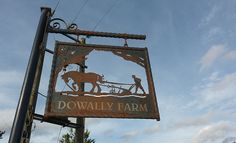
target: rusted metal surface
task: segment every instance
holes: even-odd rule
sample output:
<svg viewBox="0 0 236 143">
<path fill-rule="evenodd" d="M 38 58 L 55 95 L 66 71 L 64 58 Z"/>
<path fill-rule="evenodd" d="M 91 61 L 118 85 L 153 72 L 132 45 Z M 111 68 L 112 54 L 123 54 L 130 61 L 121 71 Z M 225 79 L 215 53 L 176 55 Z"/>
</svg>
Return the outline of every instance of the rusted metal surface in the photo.
<svg viewBox="0 0 236 143">
<path fill-rule="evenodd" d="M 113 118 L 147 118 L 159 120 L 159 113 L 157 105 L 154 85 L 152 77 L 150 65 L 148 57 L 147 48 L 131 48 L 114 46 L 98 45 L 77 44 L 57 42 L 56 45 L 50 82 L 49 89 L 49 97 L 47 101 L 47 106 L 45 112 L 46 116 L 82 117 Z M 90 58 L 90 54 L 95 51 L 100 52 L 108 52 L 113 54 L 113 56 L 117 56 L 124 60 L 136 65 L 144 70 L 146 74 L 144 79 L 134 74 L 128 75 L 130 83 L 126 81 L 121 82 L 108 80 L 107 79 L 106 75 L 92 71 L 85 72 L 85 73 L 69 69 L 68 67 L 75 64 L 80 65 Z M 56 88 L 60 80 L 68 88 L 65 90 L 60 90 Z M 80 88 L 80 84 L 88 83 L 92 86 L 84 91 Z M 147 82 L 147 88 L 143 88 L 143 82 Z"/>
<path fill-rule="evenodd" d="M 34 114 L 33 118 L 36 120 L 43 122 L 45 122 L 55 124 L 60 125 L 64 127 L 78 128 L 80 126 L 77 124 L 72 122 L 65 118 L 60 118 L 52 117 L 46 118 L 42 115 L 38 114 Z"/>
<path fill-rule="evenodd" d="M 41 8 L 42 12 L 40 18 L 35 36 L 35 37 L 32 48 L 31 53 L 26 71 L 25 76 L 20 95 L 17 107 L 15 114 L 14 120 L 11 131 L 8 143 L 19 143 L 23 142 L 25 143 L 29 142 L 30 135 L 31 131 L 31 127 L 33 118 L 33 113 L 35 109 L 37 97 L 37 92 L 39 84 L 39 79 L 40 79 L 44 54 L 44 50 L 46 43 L 47 39 L 47 35 L 46 31 L 48 22 L 50 20 L 51 10 L 52 9 L 45 7 Z"/>
<path fill-rule="evenodd" d="M 53 18 L 55 19 L 51 19 L 51 22 L 50 20 L 49 25 L 48 32 L 53 33 L 59 33 L 64 35 L 67 36 L 67 34 L 81 35 L 90 36 L 106 37 L 115 38 L 132 39 L 141 40 L 145 40 L 146 38 L 146 36 L 144 35 L 133 34 L 121 33 L 103 32 L 91 31 L 82 30 L 78 29 L 78 28 L 77 24 L 73 23 L 71 24 L 67 24 L 63 19 L 57 18 Z"/>
</svg>

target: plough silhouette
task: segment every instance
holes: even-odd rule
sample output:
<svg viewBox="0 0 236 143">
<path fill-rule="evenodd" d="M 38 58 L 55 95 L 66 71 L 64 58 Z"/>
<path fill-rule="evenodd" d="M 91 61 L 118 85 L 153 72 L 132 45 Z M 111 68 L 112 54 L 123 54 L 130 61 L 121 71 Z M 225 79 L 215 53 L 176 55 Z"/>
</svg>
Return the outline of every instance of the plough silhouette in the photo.
<svg viewBox="0 0 236 143">
<path fill-rule="evenodd" d="M 110 93 L 116 93 L 115 91 L 115 89 L 118 89 L 118 92 L 117 93 L 120 94 L 120 93 L 123 94 L 132 94 L 131 89 L 132 89 L 131 86 L 132 88 L 135 84 L 120 83 L 105 81 L 104 80 L 104 84 L 99 84 L 100 86 L 104 86 L 110 88 L 111 88 Z M 130 85 L 130 88 L 128 89 L 124 88 L 121 86 L 119 87 L 114 85 Z"/>
<path fill-rule="evenodd" d="M 64 81 L 66 84 L 72 91 L 66 91 L 61 93 L 70 94 L 74 94 L 72 95 L 78 94 L 82 94 L 84 93 L 98 95 L 108 95 L 110 94 L 118 96 L 129 95 L 135 95 L 142 96 L 146 96 L 146 94 L 141 84 L 141 79 L 136 77 L 135 75 L 132 75 L 133 80 L 134 78 L 134 83 L 130 84 L 131 83 L 125 83 L 106 81 L 104 80 L 104 76 L 99 74 L 90 72 L 88 73 L 83 73 L 75 71 L 70 71 L 66 73 L 65 73 L 61 76 Z M 79 86 L 82 83 L 91 83 L 92 85 L 92 89 L 88 92 L 84 91 L 80 91 Z M 106 88 L 110 89 L 108 94 L 108 92 L 101 92 L 101 87 L 99 86 L 108 87 Z M 144 94 L 137 93 L 138 89 L 141 89 L 143 93 Z M 73 80 L 73 83 L 70 85 L 68 84 L 71 79 Z M 131 90 L 135 87 L 135 91 L 133 94 Z M 121 87 L 123 86 L 127 86 L 127 88 Z"/>
</svg>

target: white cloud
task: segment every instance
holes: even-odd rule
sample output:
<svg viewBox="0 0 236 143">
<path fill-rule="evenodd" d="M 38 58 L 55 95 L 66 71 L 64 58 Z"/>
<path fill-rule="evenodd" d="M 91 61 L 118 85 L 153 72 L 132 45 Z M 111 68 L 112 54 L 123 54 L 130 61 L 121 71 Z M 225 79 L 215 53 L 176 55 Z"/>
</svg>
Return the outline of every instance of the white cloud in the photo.
<svg viewBox="0 0 236 143">
<path fill-rule="evenodd" d="M 150 135 L 150 134 L 154 134 L 160 131 L 161 130 L 160 125 L 161 124 L 156 124 L 158 125 L 154 125 L 150 127 L 145 129 L 143 132 L 143 134 Z"/>
<path fill-rule="evenodd" d="M 234 107 L 235 105 L 233 104 L 235 100 L 236 86 L 236 72 L 228 74 L 227 74 L 223 76 L 218 76 L 213 78 L 212 76 L 199 86 L 199 88 L 194 89 L 196 90 L 194 94 L 196 95 L 196 99 L 191 106 L 196 106 L 202 108 L 202 109 L 209 108 L 213 109 L 217 107 L 217 109 L 225 109 Z M 221 103 L 224 102 L 224 104 Z"/>
<path fill-rule="evenodd" d="M 11 106 L 16 105 L 16 100 L 12 98 L 9 94 L 3 93 L 0 92 L 0 107 L 5 107 L 9 106 L 7 107 Z"/>
<path fill-rule="evenodd" d="M 203 71 L 207 69 L 212 66 L 212 64 L 226 52 L 226 50 L 225 45 L 215 45 L 211 47 L 202 57 L 200 61 L 200 66 L 201 64 L 200 71 Z"/>
<path fill-rule="evenodd" d="M 224 56 L 225 59 L 230 60 L 236 60 L 236 50 L 232 50 L 232 51 L 227 52 Z"/>
<path fill-rule="evenodd" d="M 205 125 L 209 124 L 211 120 L 214 115 L 212 112 L 210 112 L 204 115 L 198 115 L 194 117 L 188 117 L 190 118 L 186 117 L 184 119 L 184 117 L 180 120 L 173 124 L 173 127 L 179 129 L 189 127 L 196 127 Z"/>
<path fill-rule="evenodd" d="M 128 140 L 134 137 L 139 135 L 141 133 L 137 131 L 131 131 L 129 132 L 128 132 L 121 136 L 121 139 L 126 140 Z"/>
<path fill-rule="evenodd" d="M 23 84 L 23 74 L 19 72 L 10 70 L 11 71 L 0 71 L 0 80 L 1 78 L 0 82 L 0 86 L 4 86 L 2 85 L 7 86 L 5 85 L 9 86 L 19 84 L 21 81 Z"/>
<path fill-rule="evenodd" d="M 220 7 L 219 7 L 215 5 L 216 6 L 213 6 L 211 10 L 209 12 L 201 21 L 199 25 L 199 27 L 202 27 L 207 25 L 214 19 L 217 14 L 217 13 L 220 9 Z"/>
<path fill-rule="evenodd" d="M 200 62 L 200 71 L 203 71 L 208 69 L 216 63 L 218 62 L 216 61 L 224 61 L 222 62 L 235 61 L 236 59 L 236 50 L 228 50 L 230 49 L 226 48 L 226 45 L 220 44 L 218 45 L 214 45 L 210 48 L 209 49 L 201 58 L 199 64 Z"/>
<path fill-rule="evenodd" d="M 15 112 L 15 109 L 2 109 L 4 110 L 0 110 L 0 116 L 1 114 L 0 123 L 0 130 L 4 130 L 6 131 L 6 135 L 9 135 L 10 133 L 10 132 L 12 125 Z"/>
<path fill-rule="evenodd" d="M 224 139 L 222 143 L 232 143 L 236 142 L 236 137 L 228 137 Z"/>
<path fill-rule="evenodd" d="M 91 122 L 90 120 L 88 123 L 86 123 L 87 128 L 92 131 L 91 133 L 95 136 L 99 136 L 104 134 L 109 135 L 115 132 L 115 128 L 119 127 L 119 123 L 116 122 L 110 119 L 104 119 L 106 120 L 99 119 L 95 119 Z M 87 121 L 86 119 L 85 123 Z M 91 123 L 93 124 L 88 124 Z M 96 132 L 93 132 L 94 131 Z"/>
<path fill-rule="evenodd" d="M 36 123 L 36 127 L 32 133 L 32 136 L 31 141 L 36 143 L 40 143 L 45 141 L 39 140 L 36 139 L 58 136 L 58 134 L 60 126 L 47 123 L 43 122 L 44 123 L 40 123 L 39 121 L 33 121 Z M 0 115 L 2 115 L 0 119 L 0 130 L 3 130 L 7 132 L 4 135 L 4 139 L 2 140 L 6 141 L 10 138 L 9 137 L 14 118 L 15 112 L 16 109 L 3 109 L 5 110 L 0 110 Z M 46 143 L 49 140 L 45 140 Z"/>
<path fill-rule="evenodd" d="M 41 123 L 38 121 L 34 121 L 35 124 L 36 122 L 36 128 L 32 131 L 31 136 L 30 142 L 36 143 L 49 142 L 54 142 L 61 138 L 64 133 L 68 132 L 68 131 L 66 127 L 64 128 L 60 127 L 62 126 L 51 124 L 52 123 L 47 123 L 45 122 Z"/>
<path fill-rule="evenodd" d="M 236 72 L 234 73 L 228 74 L 226 75 L 218 81 L 214 82 L 210 82 L 203 91 L 202 90 L 201 96 L 204 97 L 205 101 L 211 103 L 218 102 L 219 104 L 222 100 L 231 98 L 235 95 L 236 79 Z"/>
<path fill-rule="evenodd" d="M 219 27 L 211 27 L 208 32 L 207 35 L 207 37 L 206 38 L 210 40 L 214 38 L 214 37 L 219 35 L 223 33 L 222 29 Z"/>
<path fill-rule="evenodd" d="M 210 88 L 211 91 L 214 92 L 212 91 L 221 92 L 227 92 L 225 93 L 229 92 L 232 93 L 236 90 L 234 89 L 236 86 L 236 72 L 230 74 L 228 74 L 224 76 L 220 81 L 219 79 L 219 82 L 214 83 Z"/>
<path fill-rule="evenodd" d="M 32 131 L 32 135 L 33 137 L 40 136 L 50 136 L 50 133 L 58 133 L 61 127 L 61 126 L 58 125 L 45 122 L 41 123 L 40 121 L 34 121 L 35 125 L 35 128 L 33 132 Z"/>
<path fill-rule="evenodd" d="M 86 125 L 88 125 L 90 126 L 98 124 L 102 122 L 102 120 L 97 118 L 90 118 L 86 119 L 86 123 L 85 121 Z"/>
<path fill-rule="evenodd" d="M 19 100 L 15 98 L 20 96 L 19 95 L 20 88 L 23 82 L 23 74 L 20 72 L 19 72 L 12 70 L 6 70 L 4 71 L 0 71 L 0 107 L 8 108 L 11 107 L 16 106 L 16 102 Z"/>
<path fill-rule="evenodd" d="M 192 143 L 206 143 L 210 141 L 210 142 L 214 142 L 220 139 L 225 138 L 226 135 L 230 133 L 235 132 L 236 128 L 236 124 L 231 122 L 219 122 L 207 126 L 201 129 L 198 133 L 193 139 Z"/>
</svg>

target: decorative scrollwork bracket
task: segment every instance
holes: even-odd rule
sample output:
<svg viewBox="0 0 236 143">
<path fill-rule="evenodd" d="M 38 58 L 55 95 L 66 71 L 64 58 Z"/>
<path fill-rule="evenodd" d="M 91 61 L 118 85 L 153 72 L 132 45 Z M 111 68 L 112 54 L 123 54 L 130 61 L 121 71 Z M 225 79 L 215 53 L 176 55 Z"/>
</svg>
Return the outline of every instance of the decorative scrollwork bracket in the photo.
<svg viewBox="0 0 236 143">
<path fill-rule="evenodd" d="M 78 28 L 77 24 L 73 23 L 67 24 L 69 23 L 66 23 L 63 19 L 59 18 L 54 18 L 50 20 L 49 23 L 49 28 L 54 29 L 59 29 L 63 28 L 61 29 L 73 30 L 77 30 Z"/>
<path fill-rule="evenodd" d="M 51 33 L 59 33 L 71 39 L 76 41 L 77 40 L 68 34 L 70 34 L 80 36 L 78 35 L 91 36 L 103 37 L 116 38 L 122 38 L 127 40 L 128 39 L 141 40 L 145 40 L 146 39 L 146 35 L 129 34 L 125 33 L 119 33 L 103 32 L 91 31 L 81 30 L 79 29 L 77 24 L 73 23 L 67 24 L 63 19 L 59 18 L 54 18 L 49 21 L 48 32 Z"/>
</svg>

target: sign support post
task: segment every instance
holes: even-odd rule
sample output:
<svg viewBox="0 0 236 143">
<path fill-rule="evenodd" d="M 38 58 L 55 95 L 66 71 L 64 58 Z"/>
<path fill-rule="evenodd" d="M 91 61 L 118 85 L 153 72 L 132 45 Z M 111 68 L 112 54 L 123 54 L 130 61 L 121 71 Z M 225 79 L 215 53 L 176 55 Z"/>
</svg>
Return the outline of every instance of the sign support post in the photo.
<svg viewBox="0 0 236 143">
<path fill-rule="evenodd" d="M 37 68 L 39 61 L 39 57 L 42 56 L 40 51 L 45 49 L 41 49 L 44 42 L 47 38 L 48 37 L 44 37 L 47 27 L 47 25 L 51 15 L 51 9 L 49 8 L 42 8 L 41 11 L 42 11 L 38 26 L 32 48 L 30 57 L 25 75 L 24 81 L 22 87 L 20 97 L 18 103 L 17 109 L 15 115 L 15 116 L 9 140 L 9 143 L 20 143 L 20 142 L 22 138 L 24 127 L 27 115 L 27 112 L 29 108 L 29 104 L 33 94 L 32 93 L 34 83 L 36 78 Z M 31 106 L 35 107 L 35 104 Z"/>
</svg>

